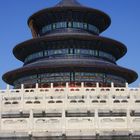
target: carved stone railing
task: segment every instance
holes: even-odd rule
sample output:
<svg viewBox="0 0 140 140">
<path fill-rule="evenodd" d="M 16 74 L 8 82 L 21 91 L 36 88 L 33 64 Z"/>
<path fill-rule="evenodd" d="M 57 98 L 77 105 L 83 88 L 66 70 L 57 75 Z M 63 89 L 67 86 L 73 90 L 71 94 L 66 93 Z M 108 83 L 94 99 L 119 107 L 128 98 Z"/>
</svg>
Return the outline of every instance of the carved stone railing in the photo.
<svg viewBox="0 0 140 140">
<path fill-rule="evenodd" d="M 140 88 L 129 88 L 127 83 L 125 87 L 114 87 L 113 82 L 110 87 L 99 87 L 99 84 L 97 83 L 96 87 L 84 87 L 84 84 L 82 82 L 80 87 L 70 87 L 67 82 L 66 87 L 53 87 L 52 83 L 50 88 L 38 88 L 38 84 L 36 84 L 36 88 L 29 89 L 25 89 L 22 84 L 21 89 L 10 89 L 8 85 L 6 90 L 0 90 L 0 133 L 4 133 L 8 134 L 13 133 L 27 133 L 31 134 L 36 133 L 41 133 L 45 132 L 49 135 L 55 133 L 55 135 L 59 135 L 63 134 L 71 136 L 74 135 L 79 135 L 82 133 L 90 135 L 94 135 L 101 134 L 99 135 L 120 133 L 124 132 L 128 134 L 140 134 Z"/>
</svg>

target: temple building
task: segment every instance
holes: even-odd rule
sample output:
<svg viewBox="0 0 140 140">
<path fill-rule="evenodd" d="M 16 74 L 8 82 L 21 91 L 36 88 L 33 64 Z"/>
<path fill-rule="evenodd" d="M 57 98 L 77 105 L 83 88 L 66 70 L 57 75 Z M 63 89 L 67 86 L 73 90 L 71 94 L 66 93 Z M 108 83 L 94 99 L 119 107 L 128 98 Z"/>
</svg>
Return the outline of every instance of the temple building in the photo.
<svg viewBox="0 0 140 140">
<path fill-rule="evenodd" d="M 134 71 L 118 65 L 117 62 L 120 59 L 126 54 L 127 50 L 126 46 L 121 42 L 99 35 L 111 25 L 111 19 L 107 14 L 101 11 L 87 7 L 79 3 L 78 0 L 62 0 L 53 7 L 44 9 L 30 16 L 28 20 L 28 25 L 32 33 L 33 39 L 23 42 L 15 46 L 13 50 L 14 57 L 23 62 L 23 66 L 15 70 L 5 73 L 2 78 L 8 84 L 6 89 L 0 91 L 0 139 L 5 140 L 58 140 L 121 140 L 140 140 L 140 88 L 129 88 L 128 84 L 132 83 L 138 78 L 138 74 Z M 9 89 L 9 85 L 13 85 L 13 89 Z"/>
<path fill-rule="evenodd" d="M 35 87 L 35 84 L 38 83 L 40 87 L 48 87 L 52 82 L 57 86 L 63 86 L 67 82 L 73 85 L 78 85 L 82 82 L 88 86 L 95 86 L 97 82 L 102 86 L 109 86 L 113 82 L 117 86 L 124 86 L 126 82 L 130 83 L 134 82 L 138 78 L 137 74 L 133 71 L 122 67 L 117 65 L 116 61 L 125 55 L 127 51 L 125 45 L 115 40 L 109 39 L 110 38 L 101 37 L 100 34 L 108 28 L 111 23 L 111 20 L 109 16 L 101 11 L 90 8 L 83 6 L 75 0 L 63 0 L 52 8 L 48 8 L 40 11 L 32 15 L 28 20 L 28 24 L 32 32 L 33 39 L 29 40 L 17 45 L 13 50 L 15 57 L 24 63 L 23 67 L 7 73 L 3 76 L 3 80 L 7 83 L 14 86 L 15 88 L 19 88 L 23 83 L 27 87 Z"/>
</svg>

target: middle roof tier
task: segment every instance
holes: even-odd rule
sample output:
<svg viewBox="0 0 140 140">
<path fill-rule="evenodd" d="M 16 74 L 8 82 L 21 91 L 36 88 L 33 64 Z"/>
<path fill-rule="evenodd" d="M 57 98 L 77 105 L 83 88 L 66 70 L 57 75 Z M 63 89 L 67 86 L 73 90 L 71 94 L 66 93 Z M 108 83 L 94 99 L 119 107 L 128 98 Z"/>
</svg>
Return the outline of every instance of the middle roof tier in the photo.
<svg viewBox="0 0 140 140">
<path fill-rule="evenodd" d="M 94 35 L 86 34 L 88 35 L 72 34 L 64 34 L 62 35 L 51 35 L 33 39 L 26 41 L 17 45 L 13 50 L 13 52 L 16 58 L 23 62 L 25 62 L 25 59 L 29 56 L 35 53 L 40 52 L 46 50 L 51 50 L 69 48 L 73 48 L 89 50 L 95 50 L 99 51 L 104 52 L 111 55 L 117 60 L 124 56 L 126 54 L 127 50 L 126 46 L 120 42 L 117 41 L 112 39 Z"/>
</svg>

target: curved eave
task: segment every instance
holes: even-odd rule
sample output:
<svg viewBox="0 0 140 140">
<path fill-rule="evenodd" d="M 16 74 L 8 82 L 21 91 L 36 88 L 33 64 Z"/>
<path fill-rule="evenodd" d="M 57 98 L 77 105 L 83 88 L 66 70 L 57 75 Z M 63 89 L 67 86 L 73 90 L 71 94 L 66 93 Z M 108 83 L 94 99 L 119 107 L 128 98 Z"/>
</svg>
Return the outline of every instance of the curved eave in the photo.
<svg viewBox="0 0 140 140">
<path fill-rule="evenodd" d="M 22 77 L 31 75 L 35 74 L 39 74 L 48 72 L 69 71 L 75 70 L 76 71 L 100 72 L 110 74 L 116 75 L 122 77 L 127 80 L 128 83 L 131 83 L 135 81 L 138 77 L 137 73 L 132 70 L 131 70 L 121 67 L 114 65 L 109 65 L 105 64 L 105 65 L 94 64 L 90 65 L 88 64 L 84 65 L 80 64 L 66 64 L 63 66 L 62 64 L 61 66 L 56 64 L 57 65 L 49 66 L 39 66 L 25 67 L 17 69 L 13 71 L 11 71 L 3 75 L 3 77 L 2 77 L 5 82 L 11 85 L 13 85 L 13 82 L 18 79 Z"/>
<path fill-rule="evenodd" d="M 46 42 L 48 45 L 48 47 L 50 43 L 52 48 L 53 45 L 54 47 L 57 46 L 56 42 L 62 43 L 60 42 L 65 41 L 75 40 L 80 42 L 81 41 L 87 41 L 93 43 L 88 45 L 92 47 L 95 49 L 102 50 L 109 53 L 113 54 L 116 58 L 117 60 L 126 54 L 127 50 L 127 49 L 124 44 L 121 43 L 112 39 L 107 38 L 93 35 L 81 35 L 67 34 L 65 35 L 58 35 L 46 36 L 34 39 L 29 40 L 17 45 L 13 50 L 13 55 L 14 53 L 15 57 L 21 61 L 25 61 L 24 60 L 27 56 L 31 54 L 42 50 L 46 48 Z M 45 42 L 45 46 L 44 44 Z"/>
<path fill-rule="evenodd" d="M 110 26 L 111 22 L 111 18 L 105 13 L 99 10 L 86 7 L 82 6 L 65 6 L 61 7 L 57 6 L 59 7 L 53 7 L 41 10 L 38 12 L 29 17 L 28 22 L 28 26 L 31 20 L 35 21 L 35 23 L 38 27 L 42 27 L 40 26 L 44 25 L 44 21 L 50 21 L 48 20 L 52 21 L 52 20 L 56 22 L 59 19 L 63 19 L 61 18 L 65 16 L 60 16 L 59 13 L 61 13 L 61 15 L 64 15 L 67 11 L 69 15 L 71 13 L 74 12 L 79 12 L 79 14 L 80 16 L 82 12 L 85 16 L 86 17 L 77 16 L 77 18 L 82 18 L 84 21 L 85 19 L 87 20 L 92 24 L 93 22 L 99 26 L 98 29 L 99 27 L 100 32 L 102 32 L 108 28 Z M 70 18 L 70 16 L 65 17 L 68 18 Z"/>
</svg>

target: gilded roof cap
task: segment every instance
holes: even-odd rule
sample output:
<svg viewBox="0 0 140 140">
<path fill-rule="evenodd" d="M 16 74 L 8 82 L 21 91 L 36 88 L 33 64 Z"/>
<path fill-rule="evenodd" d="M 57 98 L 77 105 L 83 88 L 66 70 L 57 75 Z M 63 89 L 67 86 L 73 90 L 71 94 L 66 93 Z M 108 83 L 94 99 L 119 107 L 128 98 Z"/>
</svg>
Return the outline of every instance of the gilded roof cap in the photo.
<svg viewBox="0 0 140 140">
<path fill-rule="evenodd" d="M 75 7 L 79 6 L 77 7 L 82 6 L 77 0 L 62 0 L 55 6 L 58 7 L 68 7 L 66 6 L 70 7 L 68 6 L 73 7 L 74 7 L 77 6 Z"/>
</svg>

